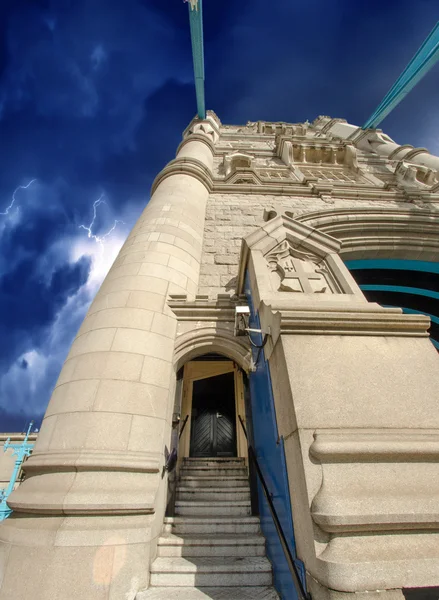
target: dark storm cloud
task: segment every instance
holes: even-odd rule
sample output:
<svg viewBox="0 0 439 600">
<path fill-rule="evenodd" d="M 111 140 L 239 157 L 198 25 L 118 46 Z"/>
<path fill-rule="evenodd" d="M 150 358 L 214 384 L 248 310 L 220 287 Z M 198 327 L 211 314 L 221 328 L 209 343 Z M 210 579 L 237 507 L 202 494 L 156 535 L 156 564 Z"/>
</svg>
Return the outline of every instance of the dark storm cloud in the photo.
<svg viewBox="0 0 439 600">
<path fill-rule="evenodd" d="M 66 263 L 57 266 L 51 275 L 50 279 L 47 283 L 38 272 L 38 262 L 33 259 L 24 260 L 12 271 L 4 275 L 0 282 L 0 314 L 8 316 L 0 325 L 0 335 L 2 342 L 2 350 L 0 354 L 0 368 L 11 361 L 15 360 L 26 348 L 29 342 L 33 348 L 38 348 L 43 340 L 45 328 L 52 323 L 58 312 L 70 296 L 76 294 L 79 288 L 87 282 L 90 266 L 90 261 L 87 257 L 83 257 L 74 264 Z"/>
<path fill-rule="evenodd" d="M 125 220 L 125 235 L 146 203 L 153 177 L 175 154 L 183 130 L 195 112 L 187 5 L 180 0 L 18 0 L 0 4 L 0 214 L 10 205 L 14 189 L 36 179 L 30 188 L 18 191 L 13 209 L 0 217 L 0 333 L 2 340 L 0 383 L 0 429 L 20 429 L 29 417 L 41 417 L 68 349 L 103 272 L 99 263 L 122 239 L 121 224 L 102 247 L 78 225 L 92 223 L 93 202 L 103 194 L 106 204 L 101 204 L 92 231 L 102 236 L 119 219 Z M 374 109 L 438 18 L 437 0 L 418 0 L 415 12 L 411 0 L 361 2 L 310 0 L 305 2 L 249 0 L 204 0 L 204 18 L 207 107 L 215 110 L 223 122 L 238 123 L 259 119 L 299 121 L 327 114 L 361 124 Z M 438 152 L 437 66 L 382 126 L 401 143 L 425 145 Z"/>
<path fill-rule="evenodd" d="M 0 215 L 0 334 L 2 339 L 0 385 L 1 403 L 8 408 L 8 419 L 21 412 L 41 415 L 68 348 L 90 300 L 91 287 L 84 288 L 90 273 L 90 256 L 83 256 L 73 260 L 70 254 L 76 240 L 87 239 L 87 232 L 78 228 L 79 224 L 91 224 L 93 202 L 104 192 L 106 204 L 101 206 L 93 232 L 101 235 L 110 229 L 115 219 L 128 212 L 132 222 L 145 203 L 154 174 L 171 158 L 186 123 L 193 115 L 189 36 L 182 19 L 187 19 L 187 6 L 177 5 L 182 17 L 181 28 L 173 28 L 166 14 L 157 7 L 132 0 L 121 3 L 117 0 L 21 2 L 0 7 L 0 154 L 1 158 L 0 213 L 9 206 L 14 189 L 36 177 L 37 182 L 26 191 L 19 190 L 14 208 L 6 215 Z M 165 104 L 169 114 L 161 108 L 167 89 L 176 96 Z M 163 135 L 169 135 L 169 145 L 155 142 Z M 63 310 L 68 304 L 73 307 L 67 315 Z"/>
</svg>

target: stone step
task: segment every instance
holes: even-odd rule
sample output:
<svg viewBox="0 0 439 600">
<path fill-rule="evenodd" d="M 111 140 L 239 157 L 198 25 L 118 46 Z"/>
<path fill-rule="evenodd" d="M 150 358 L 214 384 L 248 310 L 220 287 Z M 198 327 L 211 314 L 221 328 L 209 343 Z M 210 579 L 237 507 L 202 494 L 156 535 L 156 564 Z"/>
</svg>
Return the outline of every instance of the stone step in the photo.
<svg viewBox="0 0 439 600">
<path fill-rule="evenodd" d="M 249 484 L 248 476 L 233 477 L 235 478 L 223 477 L 187 476 L 181 476 L 178 485 L 183 487 L 192 488 L 201 488 L 199 487 L 208 488 L 212 487 L 221 488 L 230 488 L 248 486 Z"/>
<path fill-rule="evenodd" d="M 189 487 L 178 486 L 177 491 L 177 501 L 214 501 L 219 499 L 223 502 L 229 502 L 250 501 L 250 491 L 249 486 L 233 488 L 199 488 L 197 489 Z"/>
<path fill-rule="evenodd" d="M 169 533 L 165 533 L 158 539 L 158 556 L 162 557 L 181 556 L 187 557 L 206 556 L 238 556 L 242 557 L 259 556 L 265 556 L 265 538 L 261 535 L 213 535 L 208 534 L 202 535 L 186 535 L 183 537 Z"/>
<path fill-rule="evenodd" d="M 183 458 L 183 466 L 210 466 L 214 467 L 227 466 L 238 466 L 245 467 L 245 458 L 227 457 L 208 457 L 204 458 Z"/>
<path fill-rule="evenodd" d="M 152 588 L 137 594 L 135 600 L 279 600 L 279 597 L 273 587 L 269 586 L 265 587 L 205 587 L 201 588 L 185 587 L 174 587 Z"/>
<path fill-rule="evenodd" d="M 196 477 L 204 477 L 208 478 L 217 477 L 228 477 L 232 478 L 241 477 L 248 477 L 248 475 L 246 467 L 236 466 L 183 466 L 180 471 L 180 475 L 183 477 L 189 476 Z"/>
<path fill-rule="evenodd" d="M 224 587 L 268 586 L 272 584 L 271 564 L 266 557 L 249 557 L 245 558 L 235 557 L 194 557 L 189 560 L 181 557 L 166 558 L 158 557 L 151 566 L 151 572 L 150 585 L 160 587 L 177 587 L 181 586 L 190 587 Z"/>
<path fill-rule="evenodd" d="M 260 533 L 260 522 L 259 517 L 253 516 L 238 517 L 230 516 L 201 516 L 179 517 L 165 517 L 163 532 L 171 532 L 178 535 L 183 535 L 190 534 L 194 535 L 203 534 L 213 535 L 220 534 L 236 534 L 236 535 Z"/>
<path fill-rule="evenodd" d="M 233 503 L 229 501 L 184 501 L 178 500 L 175 504 L 175 511 L 176 515 L 222 516 L 246 516 L 251 514 L 251 505 L 250 501 L 238 501 Z"/>
</svg>

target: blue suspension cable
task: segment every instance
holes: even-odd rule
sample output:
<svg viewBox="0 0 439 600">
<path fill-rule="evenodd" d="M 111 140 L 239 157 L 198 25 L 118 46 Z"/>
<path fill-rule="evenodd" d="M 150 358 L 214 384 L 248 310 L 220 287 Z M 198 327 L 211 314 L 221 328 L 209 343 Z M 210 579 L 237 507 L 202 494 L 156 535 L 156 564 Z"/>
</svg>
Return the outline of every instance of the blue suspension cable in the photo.
<svg viewBox="0 0 439 600">
<path fill-rule="evenodd" d="M 206 119 L 204 82 L 205 77 L 204 68 L 204 55 L 203 32 L 202 7 L 202 0 L 185 0 L 188 4 L 192 48 L 194 71 L 198 117 L 201 119 Z"/>
<path fill-rule="evenodd" d="M 439 20 L 438 22 L 412 59 L 406 68 L 384 98 L 378 107 L 375 111 L 361 129 L 376 128 L 384 119 L 404 98 L 426 74 L 434 65 L 439 59 Z"/>
</svg>

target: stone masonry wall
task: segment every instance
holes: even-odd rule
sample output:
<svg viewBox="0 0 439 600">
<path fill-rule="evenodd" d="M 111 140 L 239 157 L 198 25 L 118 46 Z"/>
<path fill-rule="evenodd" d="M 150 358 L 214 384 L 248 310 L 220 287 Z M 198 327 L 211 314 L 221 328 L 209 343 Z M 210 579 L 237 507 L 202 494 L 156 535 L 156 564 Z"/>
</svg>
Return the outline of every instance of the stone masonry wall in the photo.
<svg viewBox="0 0 439 600">
<path fill-rule="evenodd" d="M 385 207 L 389 208 L 396 207 L 413 210 L 414 205 L 410 203 L 387 201 L 371 201 L 334 199 L 333 203 L 329 204 L 318 197 L 314 198 L 291 196 L 277 196 L 266 194 L 217 194 L 213 193 L 208 200 L 203 245 L 200 279 L 198 293 L 214 297 L 219 293 L 232 293 L 235 289 L 239 258 L 242 238 L 247 236 L 257 227 L 263 225 L 263 214 L 265 209 L 275 206 L 291 212 L 296 216 L 320 210 L 355 207 Z"/>
</svg>

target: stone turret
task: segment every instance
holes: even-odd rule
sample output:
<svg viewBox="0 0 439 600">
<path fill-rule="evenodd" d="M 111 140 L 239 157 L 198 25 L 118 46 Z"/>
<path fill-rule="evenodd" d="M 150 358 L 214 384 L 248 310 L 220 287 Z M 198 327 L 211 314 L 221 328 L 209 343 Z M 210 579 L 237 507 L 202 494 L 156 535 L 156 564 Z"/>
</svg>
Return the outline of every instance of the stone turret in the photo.
<svg viewBox="0 0 439 600">
<path fill-rule="evenodd" d="M 439 419 L 436 408 L 439 386 L 438 355 L 429 339 L 430 318 L 369 302 L 345 265 L 346 260 L 374 258 L 437 261 L 439 256 L 439 159 L 421 149 L 398 145 L 380 131 L 363 130 L 340 119 L 320 117 L 312 123 L 249 122 L 246 126 L 223 125 L 212 111 L 205 120 L 194 119 L 184 133 L 177 155 L 156 177 L 148 205 L 131 232 L 97 294 L 72 345 L 49 404 L 34 452 L 25 465 L 26 481 L 9 497 L 14 513 L 0 528 L 0 600 L 37 600 L 133 600 L 138 591 L 147 589 L 167 506 L 172 510 L 164 464 L 172 445 L 177 445 L 179 413 L 187 415 L 187 428 L 181 431 L 177 469 L 191 454 L 194 382 L 224 374 L 233 378 L 233 422 L 235 458 L 247 464 L 247 444 L 238 419 L 253 429 L 255 447 L 284 523 L 294 540 L 306 583 L 315 600 L 336 599 L 367 592 L 367 598 L 402 598 L 402 588 L 439 585 L 437 464 L 439 455 Z M 248 303 L 253 318 L 267 336 L 265 346 L 254 351 L 247 336 L 235 337 L 235 307 Z M 279 541 L 268 536 L 268 549 L 280 587 L 285 581 Z"/>
</svg>

